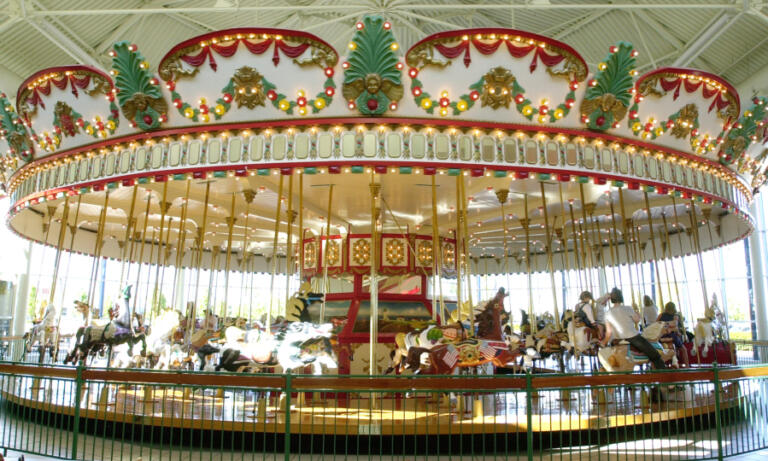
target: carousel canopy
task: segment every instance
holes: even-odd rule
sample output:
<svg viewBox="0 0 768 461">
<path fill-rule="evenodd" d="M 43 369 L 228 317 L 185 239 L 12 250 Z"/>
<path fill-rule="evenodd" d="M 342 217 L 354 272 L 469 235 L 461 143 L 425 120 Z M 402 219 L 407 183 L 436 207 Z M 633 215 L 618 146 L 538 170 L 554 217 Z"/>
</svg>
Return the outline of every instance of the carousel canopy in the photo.
<svg viewBox="0 0 768 461">
<path fill-rule="evenodd" d="M 140 49 L 138 39 L 105 46 L 106 60 L 48 68 L 26 77 L 13 97 L 2 96 L 3 184 L 12 201 L 8 225 L 24 237 L 79 252 L 162 264 L 256 270 L 268 268 L 267 258 L 278 255 L 306 271 L 367 271 L 372 262 L 393 273 L 432 270 L 434 253 L 448 274 L 462 255 L 493 259 L 488 271 L 524 271 L 583 267 L 676 256 L 718 246 L 744 237 L 753 227 L 747 204 L 765 180 L 767 100 L 759 95 L 743 100 L 725 77 L 685 66 L 708 55 L 688 48 L 674 61 L 643 57 L 648 44 L 643 33 L 589 40 L 588 60 L 575 47 L 548 36 L 502 27 L 476 27 L 413 37 L 419 5 L 385 16 L 357 16 L 345 34 L 326 33 L 319 20 L 308 31 L 245 27 L 209 32 L 186 39 L 158 54 L 156 48 Z M 614 11 L 587 4 L 589 15 L 551 33 L 562 38 L 581 36 L 586 22 L 617 21 Z M 6 28 L 45 22 L 34 12 L 6 20 Z M 654 21 L 654 7 L 628 12 L 629 23 Z M 706 29 L 710 42 L 728 31 L 718 19 Z M 534 20 L 530 11 L 511 8 L 515 24 Z M 347 23 L 336 14 L 318 10 L 334 28 Z M 763 20 L 753 10 L 727 22 Z M 709 8 L 680 7 L 693 20 Z M 547 11 L 554 18 L 573 7 L 562 5 Z M 188 10 L 217 17 L 216 7 Z M 490 4 L 481 15 L 489 21 L 498 5 Z M 138 24 L 156 20 L 140 9 Z M 64 22 L 70 14 L 55 10 L 50 16 Z M 122 30 L 128 38 L 135 32 L 130 24 Z M 184 17 L 184 12 L 168 9 L 169 16 Z M 243 13 L 259 13 L 259 8 L 243 7 Z"/>
</svg>

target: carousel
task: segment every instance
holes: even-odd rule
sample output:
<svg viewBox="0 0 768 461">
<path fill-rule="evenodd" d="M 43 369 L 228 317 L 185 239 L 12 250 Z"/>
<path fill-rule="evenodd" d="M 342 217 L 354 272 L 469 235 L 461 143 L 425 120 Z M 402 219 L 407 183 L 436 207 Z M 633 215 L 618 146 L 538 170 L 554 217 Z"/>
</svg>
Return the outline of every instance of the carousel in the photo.
<svg viewBox="0 0 768 461">
<path fill-rule="evenodd" d="M 25 337 L 25 349 L 86 367 L 95 362 L 110 368 L 155 368 L 258 373 L 334 375 L 434 375 L 582 370 L 631 371 L 650 360 L 624 343 L 602 344 L 605 311 L 617 293 L 641 318 L 649 303 L 673 314 L 667 321 L 647 320 L 643 332 L 669 366 L 694 367 L 737 362 L 727 335 L 727 321 L 707 287 L 702 252 L 743 239 L 756 227 L 747 207 L 766 178 L 767 98 L 741 101 L 735 89 L 721 77 L 693 69 L 661 68 L 639 75 L 632 43 L 606 44 L 606 58 L 592 70 L 571 46 L 543 36 L 512 29 L 453 30 L 429 36 L 403 51 L 396 40 L 396 25 L 377 15 L 361 18 L 347 49 L 337 51 L 318 36 L 299 31 L 257 28 L 229 29 L 192 38 L 171 48 L 159 63 L 148 63 L 134 44 L 119 41 L 111 49 L 112 69 L 71 66 L 45 69 L 29 77 L 18 90 L 15 107 L 3 93 L 0 105 L 2 184 L 12 204 L 6 223 L 19 236 L 47 246 L 54 275 L 45 314 Z M 71 339 L 60 334 L 61 292 L 73 253 L 92 259 L 88 297 L 67 308 L 82 313 L 82 326 Z M 111 310 L 95 304 L 95 290 L 107 267 L 117 267 L 120 287 Z M 139 395 L 116 386 L 103 399 L 134 412 Z M 701 280 L 701 289 L 679 288 L 690 276 Z M 34 405 L 35 397 L 16 395 L 18 405 Z M 679 261 L 694 256 L 698 274 Z"/>
</svg>

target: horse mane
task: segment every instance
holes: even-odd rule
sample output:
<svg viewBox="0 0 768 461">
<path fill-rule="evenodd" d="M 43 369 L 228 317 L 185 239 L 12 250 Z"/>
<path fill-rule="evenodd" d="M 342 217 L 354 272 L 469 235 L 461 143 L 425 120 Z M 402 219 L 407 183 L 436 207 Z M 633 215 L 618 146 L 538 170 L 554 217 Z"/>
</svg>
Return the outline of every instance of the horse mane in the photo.
<svg viewBox="0 0 768 461">
<path fill-rule="evenodd" d="M 287 312 L 286 319 L 287 321 L 312 322 L 309 311 L 309 306 L 318 301 L 322 301 L 324 295 L 316 293 L 308 292 L 306 293 L 298 293 L 291 299 L 300 301 L 300 303 L 292 303 L 293 308 L 293 312 Z"/>
<path fill-rule="evenodd" d="M 475 316 L 475 320 L 478 324 L 477 337 L 482 338 L 499 336 L 500 320 L 500 313 L 495 309 L 495 305 L 503 300 L 504 292 L 502 287 L 495 297 L 487 301 L 482 311 Z"/>
</svg>

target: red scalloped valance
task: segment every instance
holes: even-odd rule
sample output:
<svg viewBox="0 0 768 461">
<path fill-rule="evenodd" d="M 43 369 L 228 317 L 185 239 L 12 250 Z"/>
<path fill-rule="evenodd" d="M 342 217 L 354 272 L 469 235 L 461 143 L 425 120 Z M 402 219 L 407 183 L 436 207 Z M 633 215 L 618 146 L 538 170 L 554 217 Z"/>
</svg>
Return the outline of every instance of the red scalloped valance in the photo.
<svg viewBox="0 0 768 461">
<path fill-rule="evenodd" d="M 706 100 L 715 96 L 707 111 L 711 112 L 716 106 L 719 111 L 730 105 L 730 101 L 724 98 L 722 93 L 716 88 L 708 88 L 708 85 L 705 85 L 703 79 L 697 82 L 691 81 L 686 78 L 679 77 L 672 80 L 661 78 L 659 79 L 660 85 L 664 91 L 668 92 L 674 90 L 673 97 L 675 101 L 679 96 L 681 86 L 684 87 L 687 93 L 693 93 L 702 88 L 702 95 Z"/>
<path fill-rule="evenodd" d="M 247 39 L 243 38 L 234 40 L 228 45 L 214 44 L 204 47 L 202 51 L 195 55 L 186 54 L 179 58 L 193 67 L 198 67 L 208 61 L 210 67 L 215 71 L 217 70 L 217 64 L 213 52 L 223 57 L 230 57 L 234 55 L 241 42 L 245 45 L 246 49 L 253 54 L 262 54 L 267 51 L 272 44 L 275 44 L 273 56 L 272 60 L 275 66 L 279 65 L 280 58 L 278 50 L 282 51 L 288 58 L 295 58 L 303 54 L 309 46 L 309 42 L 293 46 L 282 40 L 267 39 L 254 43 Z"/>
<path fill-rule="evenodd" d="M 39 104 L 41 108 L 45 109 L 45 105 L 40 94 L 41 93 L 46 96 L 50 96 L 52 88 L 51 83 L 59 89 L 64 91 L 71 82 L 71 92 L 76 98 L 79 97 L 78 88 L 83 89 L 87 88 L 91 81 L 91 76 L 86 74 L 81 77 L 78 77 L 74 74 L 69 74 L 60 79 L 52 78 L 46 80 L 45 83 L 38 85 L 33 88 L 32 93 L 27 99 L 26 102 L 32 106 L 36 106 Z"/>
<path fill-rule="evenodd" d="M 464 54 L 463 62 L 467 68 L 471 64 L 470 48 L 470 42 L 482 55 L 488 55 L 496 52 L 502 43 L 505 43 L 511 56 L 517 58 L 521 58 L 526 56 L 535 50 L 533 58 L 529 67 L 531 72 L 535 71 L 539 60 L 548 67 L 556 66 L 566 58 L 562 55 L 552 55 L 546 52 L 544 48 L 531 44 L 521 46 L 515 45 L 513 41 L 509 40 L 500 39 L 493 41 L 484 41 L 476 39 L 463 40 L 457 45 L 452 47 L 438 43 L 433 46 L 441 55 L 447 58 L 452 59 Z"/>
</svg>

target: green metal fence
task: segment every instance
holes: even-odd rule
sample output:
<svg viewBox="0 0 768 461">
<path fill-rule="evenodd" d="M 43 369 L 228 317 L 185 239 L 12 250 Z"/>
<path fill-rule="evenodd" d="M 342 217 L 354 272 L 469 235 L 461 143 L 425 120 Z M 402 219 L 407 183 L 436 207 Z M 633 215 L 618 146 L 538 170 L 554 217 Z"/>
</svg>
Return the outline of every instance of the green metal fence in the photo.
<svg viewBox="0 0 768 461">
<path fill-rule="evenodd" d="M 216 374 L 105 369 L 2 363 L 0 369 L 1 412 L 0 417 L 0 446 L 5 449 L 65 459 L 90 460 L 227 460 L 288 459 L 294 453 L 310 458 L 345 459 L 351 456 L 448 459 L 463 455 L 481 459 L 597 459 L 634 458 L 705 459 L 726 457 L 768 447 L 768 367 L 729 367 L 633 374 L 398 377 Z"/>
</svg>

